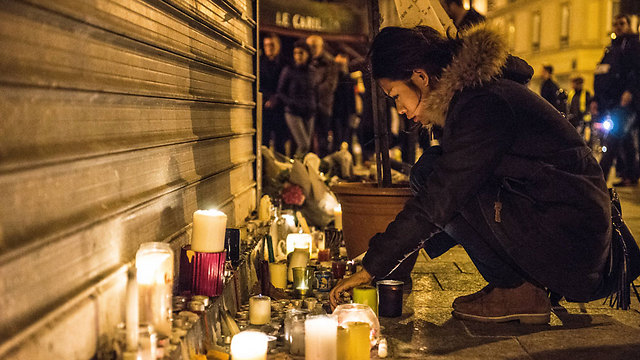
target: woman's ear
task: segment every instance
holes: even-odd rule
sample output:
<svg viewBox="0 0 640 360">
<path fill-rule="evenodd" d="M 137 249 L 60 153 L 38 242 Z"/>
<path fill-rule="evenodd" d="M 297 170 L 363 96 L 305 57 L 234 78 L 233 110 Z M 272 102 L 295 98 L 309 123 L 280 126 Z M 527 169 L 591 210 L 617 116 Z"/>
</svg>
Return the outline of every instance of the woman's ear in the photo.
<svg viewBox="0 0 640 360">
<path fill-rule="evenodd" d="M 421 89 L 425 89 L 428 87 L 429 83 L 429 77 L 425 70 L 421 69 L 414 69 L 411 78 L 411 80 L 414 84 L 415 85 Z"/>
</svg>

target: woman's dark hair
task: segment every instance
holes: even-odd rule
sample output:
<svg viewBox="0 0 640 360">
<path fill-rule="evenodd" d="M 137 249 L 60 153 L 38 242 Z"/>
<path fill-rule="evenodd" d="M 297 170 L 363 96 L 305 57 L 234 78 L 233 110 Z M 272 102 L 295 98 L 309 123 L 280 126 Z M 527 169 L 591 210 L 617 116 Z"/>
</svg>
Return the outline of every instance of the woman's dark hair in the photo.
<svg viewBox="0 0 640 360">
<path fill-rule="evenodd" d="M 309 54 L 311 54 L 311 51 L 309 46 L 304 39 L 300 39 L 294 42 L 293 48 L 299 48 L 305 51 Z"/>
<path fill-rule="evenodd" d="M 373 41 L 369 54 L 372 70 L 372 74 L 375 79 L 386 78 L 393 80 L 409 80 L 414 69 L 424 69 L 431 78 L 439 79 L 444 68 L 450 64 L 453 57 L 461 46 L 461 39 L 442 35 L 433 28 L 425 26 L 418 26 L 413 28 L 389 27 L 383 28 Z"/>
</svg>

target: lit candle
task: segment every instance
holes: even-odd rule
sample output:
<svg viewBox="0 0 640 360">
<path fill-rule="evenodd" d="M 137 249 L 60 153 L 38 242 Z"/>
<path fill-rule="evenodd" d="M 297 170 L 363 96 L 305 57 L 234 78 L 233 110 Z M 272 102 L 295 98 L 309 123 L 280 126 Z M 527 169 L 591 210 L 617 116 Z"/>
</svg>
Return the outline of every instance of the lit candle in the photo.
<svg viewBox="0 0 640 360">
<path fill-rule="evenodd" d="M 305 360 L 337 360 L 337 321 L 331 317 L 326 315 L 317 315 L 315 316 L 308 316 L 305 322 Z"/>
<path fill-rule="evenodd" d="M 373 311 L 377 316 L 378 312 L 377 291 L 373 286 L 363 285 L 365 286 L 358 286 L 353 289 L 353 302 L 359 304 L 368 305 Z"/>
<path fill-rule="evenodd" d="M 252 331 L 244 331 L 239 333 L 232 338 L 230 349 L 231 349 L 231 355 L 233 360 L 267 360 L 268 336 L 262 332 Z"/>
<path fill-rule="evenodd" d="M 270 198 L 268 195 L 264 195 L 260 200 L 259 209 L 259 220 L 265 222 L 269 221 L 271 218 L 271 211 L 272 203 Z"/>
<path fill-rule="evenodd" d="M 270 280 L 274 287 L 284 289 L 286 289 L 287 285 L 287 264 L 278 262 L 279 263 L 269 263 Z"/>
<path fill-rule="evenodd" d="M 138 287 L 136 273 L 136 269 L 133 267 L 128 270 L 128 278 L 126 294 L 126 330 L 127 350 L 130 351 L 137 352 L 138 348 L 139 322 L 139 310 Z"/>
<path fill-rule="evenodd" d="M 156 242 L 142 243 L 136 254 L 136 262 L 139 299 L 140 321 L 143 323 L 151 324 L 158 333 L 165 336 L 171 336 L 172 295 L 173 275 L 173 252 L 168 244 Z"/>
<path fill-rule="evenodd" d="M 291 253 L 296 249 L 307 249 L 307 251 L 311 252 L 311 246 L 313 239 L 311 234 L 298 233 L 292 233 L 287 235 L 286 242 L 287 254 Z"/>
<path fill-rule="evenodd" d="M 309 282 L 311 272 L 310 268 L 306 267 L 292 267 L 293 279 L 293 287 L 296 294 L 300 296 L 306 296 L 309 291 L 310 293 L 310 280 Z"/>
<path fill-rule="evenodd" d="M 296 229 L 297 228 L 295 222 L 295 216 L 291 214 L 283 214 L 282 217 L 284 220 L 287 228 L 286 230 L 286 234 L 293 232 L 297 232 Z"/>
<path fill-rule="evenodd" d="M 271 319 L 271 301 L 270 297 L 261 295 L 257 295 L 250 298 L 249 305 L 249 322 L 254 325 L 263 325 L 269 323 Z"/>
<path fill-rule="evenodd" d="M 197 210 L 193 216 L 193 234 L 191 244 L 191 250 L 199 252 L 222 252 L 224 248 L 225 233 L 227 220 L 227 216 L 223 213 L 217 210 Z"/>
<path fill-rule="evenodd" d="M 341 230 L 342 230 L 343 226 L 342 219 L 342 210 L 341 205 L 337 205 L 334 209 L 335 227 L 336 229 Z"/>
<path fill-rule="evenodd" d="M 292 269 L 296 267 L 306 267 L 308 264 L 310 258 L 309 253 L 306 249 L 297 248 L 297 249 L 288 255 L 288 280 L 293 282 L 293 273 Z"/>
</svg>

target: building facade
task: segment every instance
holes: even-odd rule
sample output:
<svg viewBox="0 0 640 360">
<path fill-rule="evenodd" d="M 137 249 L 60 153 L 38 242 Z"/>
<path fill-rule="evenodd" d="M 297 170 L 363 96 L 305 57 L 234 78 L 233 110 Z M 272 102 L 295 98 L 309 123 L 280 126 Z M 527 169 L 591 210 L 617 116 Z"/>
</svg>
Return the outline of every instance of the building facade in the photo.
<svg viewBox="0 0 640 360">
<path fill-rule="evenodd" d="M 538 92 L 541 81 L 540 75 L 543 64 L 553 65 L 555 79 L 563 89 L 568 89 L 570 76 L 580 73 L 585 79 L 586 88 L 591 89 L 593 84 L 593 71 L 603 54 L 604 48 L 610 43 L 612 30 L 612 17 L 624 10 L 624 4 L 619 0 L 487 0 L 474 2 L 474 7 L 487 9 L 488 21 L 499 28 L 506 37 L 512 53 L 528 61 L 535 71 L 530 87 Z M 635 15 L 632 19 L 632 27 L 637 30 L 638 20 Z"/>
</svg>

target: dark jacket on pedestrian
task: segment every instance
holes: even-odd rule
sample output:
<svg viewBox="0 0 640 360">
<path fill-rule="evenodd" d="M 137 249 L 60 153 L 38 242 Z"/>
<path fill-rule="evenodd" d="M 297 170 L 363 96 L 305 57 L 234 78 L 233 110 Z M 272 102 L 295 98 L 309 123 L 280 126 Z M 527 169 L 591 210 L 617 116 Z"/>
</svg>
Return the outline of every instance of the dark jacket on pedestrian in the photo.
<svg viewBox="0 0 640 360">
<path fill-rule="evenodd" d="M 264 101 L 273 100 L 272 97 L 276 95 L 279 80 L 281 73 L 285 66 L 285 62 L 280 55 L 276 56 L 273 60 L 264 55 L 260 56 L 260 91 L 262 92 Z"/>
<path fill-rule="evenodd" d="M 613 39 L 596 69 L 594 79 L 594 95 L 595 99 L 598 103 L 599 110 L 608 110 L 619 105 L 621 97 L 624 91 L 630 91 L 633 95 L 634 99 L 634 103 L 638 104 L 638 98 L 640 95 L 640 42 L 637 34 L 624 34 Z"/>
<path fill-rule="evenodd" d="M 364 268 L 376 278 L 384 277 L 404 259 L 422 247 L 432 256 L 438 256 L 438 249 L 428 242 L 459 213 L 472 224 L 486 224 L 509 257 L 534 281 L 558 293 L 575 300 L 589 300 L 602 294 L 611 238 L 610 200 L 600 167 L 588 148 L 573 127 L 548 103 L 521 84 L 502 76 L 508 56 L 507 48 L 500 36 L 482 27 L 475 27 L 462 37 L 463 45 L 426 99 L 433 122 L 443 129 L 441 144 L 442 153 L 432 164 L 424 155 L 413 167 L 411 179 L 418 191 L 384 232 L 373 237 L 363 262 Z M 496 210 L 496 204 L 501 204 L 501 211 Z"/>
<path fill-rule="evenodd" d="M 541 97 L 548 101 L 554 107 L 559 110 L 566 111 L 559 108 L 558 99 L 558 95 L 559 87 L 551 78 L 544 80 L 542 84 L 540 93 Z"/>
<path fill-rule="evenodd" d="M 336 65 L 332 56 L 326 52 L 324 52 L 316 58 L 312 58 L 310 61 L 313 83 L 315 88 L 316 94 L 317 111 L 325 115 L 332 116 L 334 96 L 338 81 L 338 68 Z"/>
<path fill-rule="evenodd" d="M 285 112 L 305 118 L 308 118 L 314 114 L 316 110 L 316 103 L 315 94 L 312 83 L 310 67 L 307 65 L 300 66 L 292 65 L 287 67 L 282 71 L 278 85 L 277 94 L 278 101 L 282 102 L 285 107 Z"/>
</svg>

